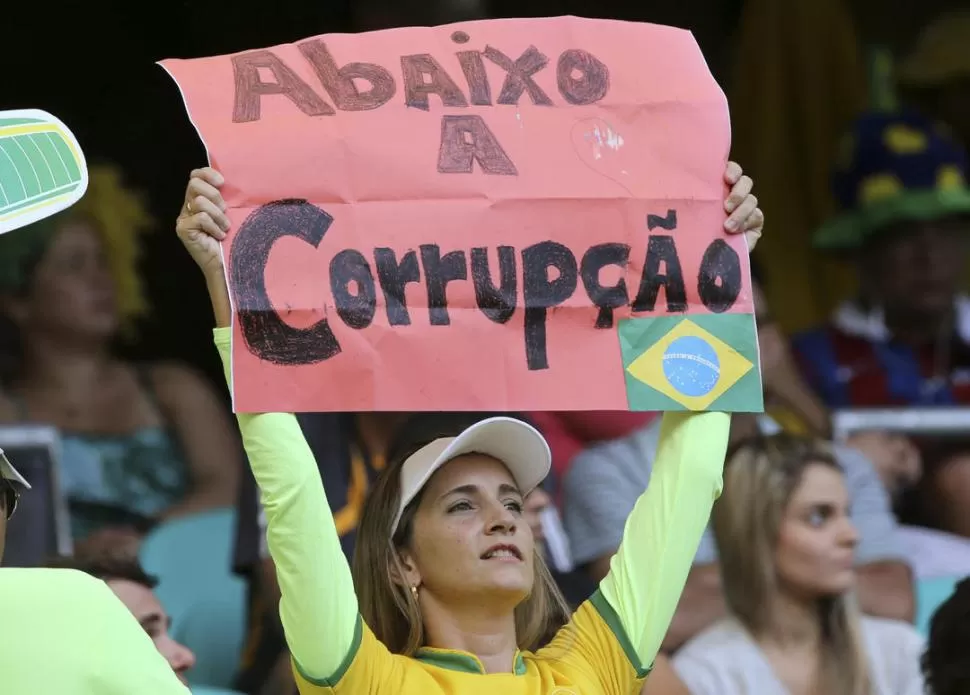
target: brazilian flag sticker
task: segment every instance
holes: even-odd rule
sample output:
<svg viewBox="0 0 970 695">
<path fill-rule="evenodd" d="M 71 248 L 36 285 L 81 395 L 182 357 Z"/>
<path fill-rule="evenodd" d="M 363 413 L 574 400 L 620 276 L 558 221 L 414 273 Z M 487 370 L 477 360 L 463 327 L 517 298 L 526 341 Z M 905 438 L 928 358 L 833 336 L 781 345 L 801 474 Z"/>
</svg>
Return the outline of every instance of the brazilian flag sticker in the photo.
<svg viewBox="0 0 970 695">
<path fill-rule="evenodd" d="M 689 411 L 763 412 L 763 398 L 755 321 L 752 314 L 709 314 L 626 319 L 619 322 L 618 329 L 624 367 L 629 408 L 636 411 Z"/>
<path fill-rule="evenodd" d="M 83 153 L 75 137 L 59 119 L 41 110 L 0 111 L 0 234 L 37 221 L 69 207 L 82 197 L 88 186 L 88 173 Z"/>
</svg>

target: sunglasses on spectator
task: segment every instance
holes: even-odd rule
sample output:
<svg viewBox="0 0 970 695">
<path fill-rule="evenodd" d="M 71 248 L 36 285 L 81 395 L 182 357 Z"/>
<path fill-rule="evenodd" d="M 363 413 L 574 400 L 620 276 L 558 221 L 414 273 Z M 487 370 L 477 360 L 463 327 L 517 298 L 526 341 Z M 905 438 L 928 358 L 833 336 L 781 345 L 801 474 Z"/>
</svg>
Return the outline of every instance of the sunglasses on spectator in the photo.
<svg viewBox="0 0 970 695">
<path fill-rule="evenodd" d="M 12 483 L 5 479 L 0 479 L 0 512 L 4 513 L 7 520 L 12 517 L 17 507 L 19 501 L 20 493 Z"/>
</svg>

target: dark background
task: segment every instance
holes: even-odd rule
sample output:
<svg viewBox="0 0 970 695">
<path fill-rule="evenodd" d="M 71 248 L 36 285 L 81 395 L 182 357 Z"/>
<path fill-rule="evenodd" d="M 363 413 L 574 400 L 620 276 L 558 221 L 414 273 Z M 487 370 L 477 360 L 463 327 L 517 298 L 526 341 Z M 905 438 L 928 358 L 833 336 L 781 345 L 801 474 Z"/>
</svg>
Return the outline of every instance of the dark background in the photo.
<svg viewBox="0 0 970 695">
<path fill-rule="evenodd" d="M 141 327 L 139 340 L 122 348 L 133 357 L 176 358 L 193 362 L 213 374 L 217 363 L 209 342 L 210 313 L 199 274 L 176 241 L 172 230 L 190 169 L 205 164 L 205 153 L 186 117 L 175 83 L 154 62 L 164 58 L 214 55 L 274 45 L 324 33 L 352 31 L 367 24 L 428 24 L 450 19 L 432 0 L 367 0 L 360 2 L 325 0 L 166 2 L 94 2 L 6 3 L 0 40 L 0 108 L 42 108 L 60 117 L 75 132 L 90 161 L 109 160 L 122 166 L 130 183 L 146 193 L 159 227 L 145 242 L 143 268 L 155 312 Z M 492 0 L 485 9 L 490 16 L 543 16 L 563 14 L 650 21 L 692 29 L 716 76 L 724 85 L 730 60 L 730 43 L 744 0 Z M 852 0 L 858 14 L 865 19 L 868 34 L 893 43 L 905 42 L 926 16 L 953 2 Z"/>
</svg>

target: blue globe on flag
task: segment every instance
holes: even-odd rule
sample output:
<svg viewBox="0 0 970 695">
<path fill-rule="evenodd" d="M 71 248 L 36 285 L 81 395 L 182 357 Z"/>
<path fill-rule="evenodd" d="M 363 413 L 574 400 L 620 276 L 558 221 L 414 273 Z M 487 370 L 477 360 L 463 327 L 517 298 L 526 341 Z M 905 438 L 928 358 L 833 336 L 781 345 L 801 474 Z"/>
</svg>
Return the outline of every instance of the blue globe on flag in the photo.
<svg viewBox="0 0 970 695">
<path fill-rule="evenodd" d="M 703 397 L 714 389 L 720 377 L 720 361 L 714 347 L 701 337 L 687 335 L 679 337 L 672 341 L 664 352 L 662 360 L 663 372 L 670 385 L 684 396 L 693 397 Z"/>
</svg>

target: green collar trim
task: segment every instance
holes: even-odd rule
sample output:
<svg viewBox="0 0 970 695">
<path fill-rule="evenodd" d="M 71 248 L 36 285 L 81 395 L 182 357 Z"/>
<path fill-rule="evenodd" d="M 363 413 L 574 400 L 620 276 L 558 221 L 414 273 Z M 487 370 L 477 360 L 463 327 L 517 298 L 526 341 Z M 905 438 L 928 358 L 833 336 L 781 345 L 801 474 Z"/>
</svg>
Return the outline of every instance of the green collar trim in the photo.
<svg viewBox="0 0 970 695">
<path fill-rule="evenodd" d="M 481 661 L 473 654 L 462 651 L 425 647 L 418 650 L 415 654 L 415 659 L 446 670 L 483 675 L 487 674 L 485 668 Z M 513 673 L 518 676 L 525 675 L 526 671 L 526 666 L 520 652 L 516 651 L 513 663 Z"/>
</svg>

